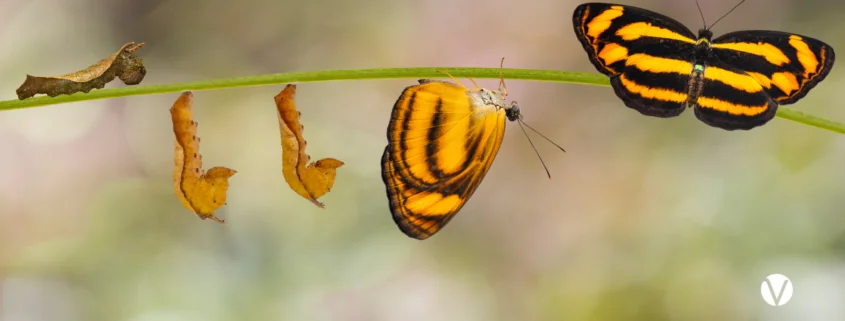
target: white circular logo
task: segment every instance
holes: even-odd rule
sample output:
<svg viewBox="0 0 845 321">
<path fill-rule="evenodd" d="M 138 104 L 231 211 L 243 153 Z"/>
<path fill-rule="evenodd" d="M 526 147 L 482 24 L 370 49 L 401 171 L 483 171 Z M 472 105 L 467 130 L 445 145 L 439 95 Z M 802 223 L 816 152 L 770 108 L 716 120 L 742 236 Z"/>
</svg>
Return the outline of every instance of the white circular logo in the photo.
<svg viewBox="0 0 845 321">
<path fill-rule="evenodd" d="M 771 274 L 764 280 L 761 286 L 761 294 L 765 302 L 772 306 L 782 306 L 789 302 L 793 294 L 793 285 L 790 280 L 790 279 L 783 275 L 779 274 Z"/>
</svg>

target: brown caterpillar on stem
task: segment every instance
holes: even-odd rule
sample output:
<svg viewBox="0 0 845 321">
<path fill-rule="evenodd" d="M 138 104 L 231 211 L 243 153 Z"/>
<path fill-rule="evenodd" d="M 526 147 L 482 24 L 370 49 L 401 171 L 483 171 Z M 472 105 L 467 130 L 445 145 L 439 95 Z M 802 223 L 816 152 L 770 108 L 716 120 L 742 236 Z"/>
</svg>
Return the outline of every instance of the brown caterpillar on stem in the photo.
<svg viewBox="0 0 845 321">
<path fill-rule="evenodd" d="M 133 42 L 129 42 L 122 47 L 114 54 L 82 70 L 65 75 L 44 77 L 27 75 L 26 80 L 16 91 L 18 98 L 22 100 L 42 93 L 52 97 L 64 94 L 72 94 L 78 92 L 88 92 L 94 89 L 104 88 L 105 84 L 112 81 L 116 76 L 127 85 L 135 85 L 140 83 L 147 73 L 141 58 L 135 55 L 136 51 L 144 46 L 144 42 L 137 45 Z"/>
</svg>

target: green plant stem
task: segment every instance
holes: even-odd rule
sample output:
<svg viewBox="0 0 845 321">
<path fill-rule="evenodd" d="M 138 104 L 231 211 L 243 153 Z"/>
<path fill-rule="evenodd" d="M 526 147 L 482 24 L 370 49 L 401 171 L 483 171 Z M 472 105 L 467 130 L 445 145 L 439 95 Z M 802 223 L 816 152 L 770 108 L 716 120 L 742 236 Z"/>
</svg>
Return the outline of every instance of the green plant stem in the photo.
<svg viewBox="0 0 845 321">
<path fill-rule="evenodd" d="M 272 74 L 255 76 L 155 85 L 144 85 L 96 90 L 86 93 L 78 93 L 53 97 L 42 96 L 21 100 L 0 101 L 0 111 L 5 110 L 28 108 L 74 102 L 133 96 L 169 93 L 187 91 L 198 91 L 295 83 L 349 80 L 416 78 L 449 78 L 440 71 L 445 71 L 457 78 L 470 77 L 482 79 L 499 79 L 500 69 L 492 68 L 424 67 L 426 68 L 391 68 L 344 70 L 333 70 Z M 546 70 L 518 69 L 502 69 L 501 73 L 506 80 L 527 80 L 557 82 L 604 86 L 609 86 L 608 78 L 602 74 Z M 845 124 L 814 116 L 786 107 L 780 106 L 777 113 L 779 117 L 815 127 L 845 134 Z"/>
</svg>

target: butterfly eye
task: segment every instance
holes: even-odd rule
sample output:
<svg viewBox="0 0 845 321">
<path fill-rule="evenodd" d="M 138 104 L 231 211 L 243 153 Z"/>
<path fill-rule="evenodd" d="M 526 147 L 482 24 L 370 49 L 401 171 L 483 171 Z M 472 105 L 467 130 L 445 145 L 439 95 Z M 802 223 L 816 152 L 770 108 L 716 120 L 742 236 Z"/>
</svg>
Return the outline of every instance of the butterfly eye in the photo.
<svg viewBox="0 0 845 321">
<path fill-rule="evenodd" d="M 512 102 L 510 107 L 506 111 L 506 115 L 509 121 L 514 121 L 518 120 L 522 118 L 520 109 L 517 103 L 516 102 Z"/>
</svg>

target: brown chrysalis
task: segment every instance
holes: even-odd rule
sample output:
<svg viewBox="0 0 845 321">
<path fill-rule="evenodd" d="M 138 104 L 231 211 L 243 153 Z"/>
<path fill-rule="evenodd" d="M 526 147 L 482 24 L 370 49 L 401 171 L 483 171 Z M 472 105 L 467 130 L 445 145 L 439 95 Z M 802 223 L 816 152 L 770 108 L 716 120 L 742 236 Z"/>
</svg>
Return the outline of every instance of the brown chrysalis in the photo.
<svg viewBox="0 0 845 321">
<path fill-rule="evenodd" d="M 307 199 L 320 208 L 325 208 L 324 204 L 316 199 L 326 194 L 332 189 L 336 176 L 336 170 L 345 164 L 341 161 L 333 158 L 324 158 L 308 164 L 311 158 L 305 151 L 307 143 L 303 136 L 304 127 L 300 122 L 301 113 L 297 110 L 295 102 L 296 85 L 289 84 L 274 98 L 277 108 L 277 113 L 280 129 L 282 148 L 282 163 L 283 177 L 294 192 Z"/>
<path fill-rule="evenodd" d="M 175 137 L 174 177 L 174 188 L 176 196 L 184 206 L 203 220 L 208 219 L 221 223 L 226 223 L 214 215 L 215 211 L 226 204 L 229 185 L 228 179 L 238 172 L 227 167 L 214 167 L 205 172 L 203 168 L 202 156 L 199 152 L 200 139 L 197 135 L 197 122 L 193 120 L 192 106 L 193 100 L 193 95 L 189 90 L 179 96 L 170 109 Z"/>
<path fill-rule="evenodd" d="M 137 45 L 133 42 L 129 42 L 122 47 L 114 54 L 85 69 L 65 75 L 52 77 L 40 77 L 27 75 L 26 80 L 16 91 L 18 98 L 22 100 L 38 94 L 44 94 L 53 97 L 63 94 L 72 94 L 78 92 L 88 92 L 93 89 L 100 89 L 117 76 L 127 85 L 135 85 L 140 83 L 144 78 L 146 71 L 141 58 L 135 55 L 135 51 L 143 47 L 144 42 Z"/>
</svg>

